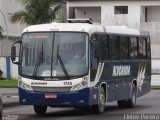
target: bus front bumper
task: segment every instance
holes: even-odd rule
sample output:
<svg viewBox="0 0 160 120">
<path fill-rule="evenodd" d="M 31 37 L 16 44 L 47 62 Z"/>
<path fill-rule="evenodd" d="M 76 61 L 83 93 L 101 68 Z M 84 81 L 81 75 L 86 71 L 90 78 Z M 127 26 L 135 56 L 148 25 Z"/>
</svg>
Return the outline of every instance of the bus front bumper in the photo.
<svg viewBox="0 0 160 120">
<path fill-rule="evenodd" d="M 70 106 L 86 106 L 90 105 L 89 99 L 90 97 L 90 88 L 87 88 L 75 91 L 71 91 L 66 93 L 47 93 L 37 92 L 21 89 L 23 88 L 19 88 L 19 98 L 20 104 L 25 105 L 39 105 L 43 106 L 42 105 L 59 107 L 63 106 L 61 107 Z M 52 97 L 46 97 L 46 94 L 48 94 Z"/>
</svg>

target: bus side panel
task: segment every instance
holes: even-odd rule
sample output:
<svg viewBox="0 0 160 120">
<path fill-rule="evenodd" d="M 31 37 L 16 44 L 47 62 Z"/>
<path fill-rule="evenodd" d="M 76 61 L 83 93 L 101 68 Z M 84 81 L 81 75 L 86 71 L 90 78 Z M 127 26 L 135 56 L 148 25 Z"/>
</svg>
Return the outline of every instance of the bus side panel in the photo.
<svg viewBox="0 0 160 120">
<path fill-rule="evenodd" d="M 104 65 L 103 71 L 100 78 L 99 83 L 98 85 L 103 82 L 106 82 L 107 84 L 107 101 L 113 101 L 118 100 L 129 99 L 130 97 L 131 89 L 134 79 L 137 83 L 137 97 L 141 96 L 150 91 L 151 70 L 151 62 L 149 61 L 143 61 L 137 60 L 135 61 L 129 61 L 121 62 L 117 61 L 117 62 L 106 61 Z"/>
<path fill-rule="evenodd" d="M 130 65 L 130 62 L 127 62 L 123 64 L 121 62 L 117 61 L 118 62 L 112 62 L 108 61 L 106 62 L 105 63 L 104 68 L 100 79 L 100 83 L 102 82 L 106 82 L 107 84 L 107 101 L 111 101 L 118 100 L 126 99 L 130 97 L 130 91 L 131 87 L 130 83 L 131 81 L 130 77 L 126 76 L 123 76 L 123 72 L 121 75 L 121 73 L 117 73 L 118 71 L 114 69 L 117 69 L 120 65 L 120 67 L 122 66 L 126 66 Z"/>
<path fill-rule="evenodd" d="M 120 65 L 121 67 L 122 68 L 117 76 L 118 77 L 119 77 L 121 81 L 118 83 L 117 82 L 118 86 L 116 87 L 117 91 L 116 89 L 117 93 L 115 101 L 116 100 L 121 100 L 128 99 L 130 98 L 131 84 L 134 76 L 134 72 L 131 71 L 136 70 L 136 66 L 135 68 L 132 67 L 135 67 L 131 65 L 131 61 L 129 60 L 124 60 L 126 61 L 122 61 Z"/>
<path fill-rule="evenodd" d="M 149 92 L 151 88 L 151 61 L 140 61 L 139 64 L 139 70 L 137 74 L 138 75 L 137 80 L 137 88 L 138 92 L 137 97 L 139 97 Z"/>
</svg>

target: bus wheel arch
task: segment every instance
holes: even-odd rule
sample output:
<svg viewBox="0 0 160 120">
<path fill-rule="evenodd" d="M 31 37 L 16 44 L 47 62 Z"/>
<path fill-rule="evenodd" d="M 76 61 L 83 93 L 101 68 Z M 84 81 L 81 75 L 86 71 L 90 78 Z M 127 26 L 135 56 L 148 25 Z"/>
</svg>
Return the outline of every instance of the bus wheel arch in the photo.
<svg viewBox="0 0 160 120">
<path fill-rule="evenodd" d="M 102 83 L 101 86 L 104 90 L 105 94 L 105 100 L 107 103 L 107 84 L 106 83 Z"/>
<path fill-rule="evenodd" d="M 135 85 L 135 86 L 137 90 L 137 80 L 135 80 L 131 83 Z"/>
<path fill-rule="evenodd" d="M 136 105 L 137 91 L 137 82 L 138 81 L 134 80 L 131 87 L 130 98 L 128 101 L 128 105 L 126 105 L 130 108 L 132 108 Z"/>
<path fill-rule="evenodd" d="M 97 104 L 92 106 L 93 112 L 97 114 L 99 114 L 103 113 L 105 109 L 106 97 L 106 83 L 102 83 L 98 88 L 98 95 L 99 93 L 98 98 L 97 102 L 99 102 Z"/>
</svg>

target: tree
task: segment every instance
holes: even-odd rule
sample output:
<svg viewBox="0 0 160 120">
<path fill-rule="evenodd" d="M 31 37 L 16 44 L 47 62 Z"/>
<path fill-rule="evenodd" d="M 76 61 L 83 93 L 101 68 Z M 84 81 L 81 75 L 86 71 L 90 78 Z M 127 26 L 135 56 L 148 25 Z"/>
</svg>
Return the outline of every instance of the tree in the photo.
<svg viewBox="0 0 160 120">
<path fill-rule="evenodd" d="M 11 20 L 12 23 L 18 23 L 16 22 L 25 23 L 29 25 L 39 24 L 48 23 L 54 21 L 56 17 L 56 14 L 61 7 L 62 5 L 62 3 L 57 1 L 58 0 L 22 0 L 22 1 L 24 4 L 25 5 L 24 10 L 20 11 L 17 12 L 12 15 L 10 20 Z"/>
<path fill-rule="evenodd" d="M 0 27 L 0 37 L 2 37 L 2 34 L 3 30 L 1 26 Z"/>
</svg>

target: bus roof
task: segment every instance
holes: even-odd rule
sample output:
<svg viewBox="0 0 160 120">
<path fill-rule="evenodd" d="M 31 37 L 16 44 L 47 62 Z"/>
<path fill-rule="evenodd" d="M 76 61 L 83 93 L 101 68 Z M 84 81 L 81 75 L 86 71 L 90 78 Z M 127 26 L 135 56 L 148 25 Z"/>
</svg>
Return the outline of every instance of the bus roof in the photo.
<svg viewBox="0 0 160 120">
<path fill-rule="evenodd" d="M 107 33 L 120 34 L 129 35 L 131 35 L 135 36 L 133 35 L 140 36 L 149 36 L 149 32 L 145 31 L 139 31 L 138 29 L 130 28 L 126 26 L 105 26 L 105 28 Z"/>
<path fill-rule="evenodd" d="M 96 25 L 85 23 L 58 23 L 54 22 L 49 24 L 44 24 L 34 25 L 30 26 L 25 29 L 24 29 L 23 33 L 26 32 L 35 32 L 50 31 L 69 31 L 82 32 L 86 32 L 90 34 L 96 32 L 104 32 L 104 27 L 100 25 Z"/>
<path fill-rule="evenodd" d="M 82 32 L 86 32 L 90 34 L 90 35 L 95 32 L 101 32 L 117 34 L 131 35 L 142 36 L 149 36 L 149 33 L 144 31 L 140 31 L 136 29 L 130 28 L 126 26 L 105 26 L 92 24 L 84 23 L 58 23 L 54 22 L 49 24 L 45 24 L 33 25 L 28 27 L 23 30 L 23 34 L 25 32 L 40 32 L 44 31 L 42 32 L 49 31 L 67 31 Z"/>
</svg>

